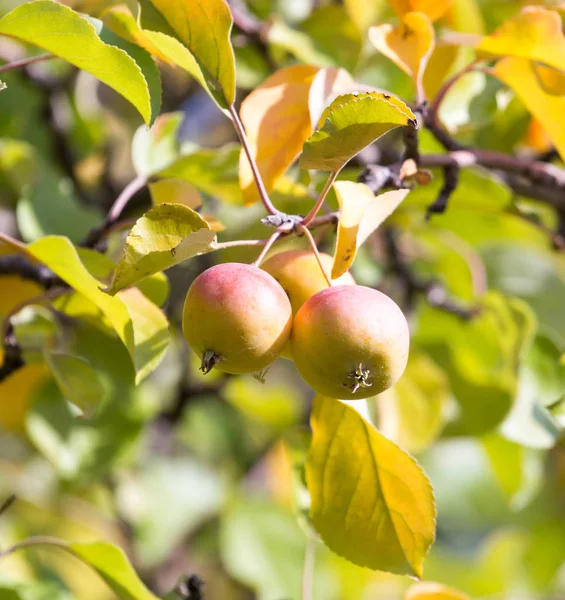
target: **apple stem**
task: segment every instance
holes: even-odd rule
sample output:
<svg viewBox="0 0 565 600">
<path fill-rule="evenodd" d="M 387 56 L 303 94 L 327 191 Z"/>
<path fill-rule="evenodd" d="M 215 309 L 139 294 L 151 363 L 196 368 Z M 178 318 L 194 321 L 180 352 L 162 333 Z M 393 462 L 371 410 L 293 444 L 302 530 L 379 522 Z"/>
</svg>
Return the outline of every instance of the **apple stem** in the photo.
<svg viewBox="0 0 565 600">
<path fill-rule="evenodd" d="M 259 267 L 268 252 L 271 248 L 275 241 L 281 236 L 283 232 L 277 229 L 270 237 L 266 242 L 264 247 L 259 255 L 255 261 L 251 264 L 254 266 Z"/>
<path fill-rule="evenodd" d="M 317 260 L 318 264 L 327 283 L 328 287 L 332 287 L 332 283 L 326 272 L 323 267 L 317 246 L 315 241 L 309 229 L 302 224 L 298 222 L 297 227 L 307 238 L 309 242 Z"/>
</svg>

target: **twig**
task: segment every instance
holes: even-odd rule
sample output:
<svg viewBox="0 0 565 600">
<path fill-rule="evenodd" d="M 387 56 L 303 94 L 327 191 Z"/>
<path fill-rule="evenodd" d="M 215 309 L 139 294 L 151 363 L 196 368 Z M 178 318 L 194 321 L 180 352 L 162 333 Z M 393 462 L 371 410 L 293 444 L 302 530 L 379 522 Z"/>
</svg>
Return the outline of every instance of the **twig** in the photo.
<svg viewBox="0 0 565 600">
<path fill-rule="evenodd" d="M 308 226 L 310 223 L 316 216 L 322 205 L 333 184 L 339 173 L 339 169 L 331 172 L 319 196 L 314 205 L 310 211 L 302 221 L 302 225 Z"/>
<path fill-rule="evenodd" d="M 0 515 L 1 515 L 7 511 L 10 507 L 16 500 L 16 498 L 17 498 L 15 494 L 11 494 L 0 506 Z"/>
<path fill-rule="evenodd" d="M 269 214 L 274 215 L 279 212 L 272 203 L 266 190 L 256 162 L 250 147 L 244 127 L 234 106 L 232 104 L 229 109 L 236 131 L 248 160 L 250 165 L 255 182 L 262 202 Z"/>
<path fill-rule="evenodd" d="M 420 163 L 420 157 L 418 141 L 418 131 L 417 127 L 411 126 L 402 127 L 403 143 L 404 141 L 405 150 L 403 159 L 406 160 L 412 159 L 418 167 Z M 419 122 L 421 119 L 422 112 L 416 109 L 415 113 Z"/>
<path fill-rule="evenodd" d="M 55 286 L 65 286 L 65 282 L 56 275 L 47 267 L 43 265 L 30 262 L 24 255 L 7 255 L 5 256 L 0 256 L 0 275 L 17 275 L 24 279 L 36 282 L 47 290 Z"/>
<path fill-rule="evenodd" d="M 433 214 L 443 213 L 447 208 L 448 202 L 451 195 L 456 189 L 459 181 L 460 166 L 453 164 L 444 167 L 443 169 L 444 183 L 435 201 L 427 207 L 426 220 L 429 220 Z"/>
<path fill-rule="evenodd" d="M 315 564 L 315 541 L 312 536 L 308 536 L 305 549 L 303 572 L 301 600 L 313 600 L 313 587 Z"/>
<path fill-rule="evenodd" d="M 51 54 L 40 55 L 42 56 L 29 57 L 11 62 L 4 65 L 0 66 L 0 74 L 13 70 L 23 68 L 33 64 L 56 58 L 56 56 Z"/>
<path fill-rule="evenodd" d="M 511 176 L 508 180 L 509 185 L 518 193 L 547 202 L 559 210 L 565 209 L 565 170 L 552 164 L 486 150 L 469 148 L 441 154 L 422 155 L 420 164 L 424 167 L 445 167 L 451 165 L 461 168 L 478 165 L 493 170 L 501 171 Z"/>
<path fill-rule="evenodd" d="M 115 226 L 129 202 L 147 183 L 147 177 L 144 175 L 138 175 L 124 188 L 113 204 L 103 222 L 100 226 L 93 229 L 89 232 L 87 236 L 79 245 L 89 248 L 95 247 L 106 234 Z"/>
<path fill-rule="evenodd" d="M 265 245 L 269 239 L 255 240 L 244 240 L 234 240 L 230 241 L 220 242 L 215 245 L 214 249 L 218 250 L 223 249 L 234 247 L 249 246 L 256 246 Z"/>
<path fill-rule="evenodd" d="M 60 539 L 48 536 L 33 536 L 13 545 L 0 553 L 0 559 L 12 553 L 21 549 L 24 549 L 39 545 L 49 545 L 56 546 L 67 551 L 69 549 L 68 544 L 64 541 Z"/>
</svg>

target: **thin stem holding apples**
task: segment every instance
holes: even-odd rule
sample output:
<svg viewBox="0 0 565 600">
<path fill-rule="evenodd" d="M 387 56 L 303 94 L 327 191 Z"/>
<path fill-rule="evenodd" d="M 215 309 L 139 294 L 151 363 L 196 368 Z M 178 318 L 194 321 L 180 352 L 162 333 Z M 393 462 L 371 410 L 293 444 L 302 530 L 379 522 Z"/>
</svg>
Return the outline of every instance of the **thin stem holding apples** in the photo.
<svg viewBox="0 0 565 600">
<path fill-rule="evenodd" d="M 283 232 L 277 229 L 266 242 L 264 247 L 259 255 L 255 261 L 251 264 L 255 266 L 259 267 L 268 252 L 271 248 L 275 241 L 281 236 Z"/>
<path fill-rule="evenodd" d="M 302 221 L 303 226 L 308 226 L 313 219 L 315 218 L 321 207 L 327 195 L 339 173 L 339 169 L 331 172 L 316 202 L 313 207 L 307 215 Z"/>
<path fill-rule="evenodd" d="M 232 117 L 235 128 L 250 165 L 255 182 L 262 202 L 268 212 L 272 215 L 278 214 L 278 211 L 272 203 L 269 197 L 254 157 L 250 147 L 244 127 L 234 106 L 232 104 L 228 109 Z"/>
<path fill-rule="evenodd" d="M 332 283 L 325 270 L 322 263 L 316 243 L 311 233 L 308 228 L 303 225 L 302 223 L 297 224 L 297 229 L 303 233 L 307 238 L 311 246 L 324 277 L 329 287 L 331 287 Z"/>
</svg>

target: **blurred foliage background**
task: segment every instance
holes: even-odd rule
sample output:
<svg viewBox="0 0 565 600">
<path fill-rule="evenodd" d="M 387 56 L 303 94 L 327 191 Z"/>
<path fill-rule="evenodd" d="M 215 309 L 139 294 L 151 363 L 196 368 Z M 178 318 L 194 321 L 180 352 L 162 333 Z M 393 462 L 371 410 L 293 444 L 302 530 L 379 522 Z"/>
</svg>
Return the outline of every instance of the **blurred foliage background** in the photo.
<svg viewBox="0 0 565 600">
<path fill-rule="evenodd" d="M 191 573 L 201 577 L 210 600 L 296 600 L 299 596 L 307 535 L 303 466 L 309 438 L 308 419 L 312 395 L 289 361 L 278 359 L 262 383 L 250 376 L 203 375 L 179 331 L 183 299 L 194 276 L 215 262 L 253 260 L 256 249 L 236 248 L 193 259 L 155 279 L 148 294 L 163 309 L 170 323 L 171 341 L 161 365 L 138 386 L 125 347 L 83 306 L 56 305 L 58 314 L 37 305 L 20 312 L 14 320 L 17 338 L 28 352 L 51 341 L 63 327 L 65 313 L 85 316 L 67 341 L 69 348 L 88 360 L 107 399 L 93 419 L 77 419 L 46 367 L 32 363 L 0 385 L 0 499 L 15 494 L 17 501 L 0 516 L 0 547 L 6 547 L 29 535 L 46 535 L 81 541 L 104 539 L 125 548 L 142 580 L 161 596 Z M 555 208 L 516 193 L 502 176 L 476 167 L 463 170 L 446 214 L 422 219 L 442 184 L 439 171 L 431 185 L 415 189 L 382 230 L 362 248 L 352 270 L 357 282 L 387 291 L 407 313 L 414 333 L 408 372 L 391 391 L 367 402 L 366 411 L 382 432 L 417 457 L 433 483 L 438 509 L 437 541 L 426 561 L 425 578 L 451 585 L 474 597 L 517 599 L 565 597 L 565 447 L 561 439 L 565 420 L 565 257 Z M 120 191 L 144 168 L 152 169 L 168 149 L 149 136 L 132 106 L 97 80 L 58 59 L 2 75 L 9 91 L 0 93 L 0 230 L 29 243 L 47 234 L 61 234 L 78 243 L 101 222 Z M 366 42 L 367 25 L 396 20 L 385 0 L 234 0 L 238 101 L 276 69 L 297 62 L 344 67 L 358 80 L 412 101 L 413 89 L 407 76 Z M 231 124 L 187 73 L 159 62 L 163 85 L 163 112 L 178 112 L 171 129 L 178 142 L 202 156 L 184 193 L 202 198 L 204 212 L 225 226 L 221 240 L 265 237 L 261 206 L 241 207 L 237 177 L 238 150 Z M 459 81 L 444 103 L 441 115 L 450 132 L 464 144 L 559 162 L 545 133 L 511 91 L 481 72 Z M 115 597 L 98 576 L 76 560 L 55 550 L 38 549 L 12 555 L 0 561 L 0 598 L 105 600 Z M 411 579 L 357 568 L 316 542 L 315 598 L 321 600 L 368 600 L 401 598 Z M 523 3 L 509 0 L 455 0 L 437 30 L 486 34 L 519 11 Z M 43 292 L 40 287 L 13 274 L 0 276 L 0 316 L 6 316 L 18 303 Z M 397 160 L 403 148 L 394 132 L 366 151 L 342 176 L 354 179 L 367 161 L 385 164 Z M 468 48 L 446 47 L 424 84 L 432 96 L 446 76 L 468 61 Z M 311 204 L 298 172 L 293 186 L 274 195 L 279 208 L 298 214 Z M 470 309 L 481 299 L 490 309 L 468 320 L 437 307 L 437 292 Z M 0 58 L 6 63 L 36 51 L 1 37 Z M 98 18 L 115 2 L 79 0 L 66 4 Z M 124 231 L 116 230 L 108 237 L 106 275 L 119 255 Z M 125 217 L 133 220 L 152 204 L 146 188 L 131 201 Z M 442 151 L 424 130 L 419 138 L 422 153 Z M 334 237 L 327 231 L 320 248 L 331 252 Z M 0 16 L 20 4 L 0 1 Z M 91 265 L 104 280 L 104 264 Z"/>
</svg>

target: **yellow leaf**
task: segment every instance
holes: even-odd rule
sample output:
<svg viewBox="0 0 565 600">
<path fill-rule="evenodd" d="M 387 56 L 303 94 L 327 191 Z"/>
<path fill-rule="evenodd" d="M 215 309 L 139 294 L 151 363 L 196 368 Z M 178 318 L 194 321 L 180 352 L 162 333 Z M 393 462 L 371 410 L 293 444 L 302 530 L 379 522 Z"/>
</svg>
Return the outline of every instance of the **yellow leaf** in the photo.
<svg viewBox="0 0 565 600">
<path fill-rule="evenodd" d="M 174 61 L 168 56 L 160 51 L 158 47 L 152 42 L 150 38 L 141 28 L 129 9 L 125 4 L 109 7 L 102 15 L 101 19 L 107 28 L 120 37 L 143 48 L 151 54 L 170 65 L 174 65 Z"/>
<path fill-rule="evenodd" d="M 332 67 L 328 67 L 319 70 L 314 77 L 310 89 L 308 102 L 312 126 L 312 130 L 316 127 L 322 114 L 328 103 L 332 101 L 339 95 L 348 92 L 354 91 L 359 85 L 355 83 L 351 75 L 345 69 Z"/>
<path fill-rule="evenodd" d="M 565 159 L 565 121 L 562 116 L 565 112 L 565 97 L 548 94 L 542 89 L 532 67 L 532 62 L 526 59 L 509 57 L 498 61 L 494 68 L 494 74 L 502 81 L 513 90 L 529 111 L 541 124 L 553 142 L 561 157 Z"/>
<path fill-rule="evenodd" d="M 425 93 L 427 98 L 434 98 L 449 74 L 458 57 L 460 48 L 457 45 L 445 43 L 437 43 L 428 61 L 427 66 L 423 74 L 423 84 Z"/>
<path fill-rule="evenodd" d="M 278 180 L 299 155 L 303 144 L 312 132 L 309 108 L 309 100 L 310 86 L 319 68 L 307 65 L 295 65 L 278 70 L 262 84 L 248 95 L 241 105 L 240 116 L 245 127 L 254 156 L 268 192 L 272 190 Z M 257 202 L 259 197 L 248 160 L 242 150 L 239 166 L 239 179 L 245 203 L 250 204 Z"/>
<path fill-rule="evenodd" d="M 404 600 L 471 600 L 467 595 L 453 589 L 442 584 L 434 582 L 420 582 L 411 586 L 405 593 Z"/>
<path fill-rule="evenodd" d="M 397 207 L 410 191 L 406 190 L 395 190 L 387 192 L 375 197 L 369 187 L 364 184 L 348 181 L 338 181 L 333 184 L 340 208 L 340 217 L 338 226 L 336 246 L 331 276 L 334 280 L 347 272 L 353 262 L 358 248 Z"/>
<path fill-rule="evenodd" d="M 16 275 L 0 276 L 0 320 L 19 304 L 23 302 L 31 299 L 44 293 L 44 289 L 37 283 L 22 278 Z"/>
<path fill-rule="evenodd" d="M 504 23 L 490 35 L 483 38 L 476 48 L 478 52 L 489 55 L 527 58 L 541 62 L 560 70 L 565 70 L 565 40 L 562 30 L 561 18 L 557 12 L 536 6 L 530 6 L 525 8 L 515 17 Z"/>
<path fill-rule="evenodd" d="M 170 179 L 163 179 L 149 184 L 149 189 L 154 206 L 160 204 L 166 203 L 181 204 L 190 208 L 196 210 L 202 206 L 202 199 L 198 190 L 191 184 L 181 179 L 172 178 Z"/>
<path fill-rule="evenodd" d="M 433 21 L 437 20 L 446 13 L 453 0 L 387 0 L 388 2 L 399 16 L 402 17 L 407 13 L 412 12 L 420 12 L 425 14 Z"/>
<path fill-rule="evenodd" d="M 533 63 L 533 68 L 539 83 L 543 90 L 549 94 L 560 96 L 565 95 L 565 73 L 562 72 L 554 68 L 538 63 Z"/>
<path fill-rule="evenodd" d="M 226 104 L 231 106 L 235 99 L 235 61 L 233 49 L 230 40 L 230 34 L 232 26 L 232 17 L 225 0 L 151 0 L 151 4 L 159 11 L 178 38 L 190 51 L 197 60 L 205 81 L 212 94 L 217 95 L 219 87 Z M 165 54 L 173 59 L 173 55 L 168 50 Z M 156 43 L 156 37 L 151 36 L 151 42 Z"/>
<path fill-rule="evenodd" d="M 364 36 L 370 26 L 377 22 L 384 9 L 386 6 L 385 0 L 344 0 L 344 6 L 351 19 L 356 26 L 360 33 Z"/>
<path fill-rule="evenodd" d="M 399 574 L 422 576 L 424 558 L 433 542 L 435 535 L 435 508 L 431 485 L 421 468 L 409 455 L 379 433 L 352 408 L 338 400 L 316 396 L 311 418 L 313 437 L 306 464 L 306 479 L 311 498 L 311 518 L 316 529 L 331 550 L 358 565 Z"/>
<path fill-rule="evenodd" d="M 25 417 L 30 406 L 31 399 L 34 392 L 47 375 L 48 371 L 44 364 L 29 364 L 22 367 L 11 374 L 0 383 L 0 426 L 12 432 L 19 432 L 24 429 Z M 4 358 L 3 352 L 0 348 L 0 366 L 2 366 Z"/>
<path fill-rule="evenodd" d="M 369 28 L 369 39 L 378 50 L 409 75 L 413 80 L 418 90 L 422 90 L 422 80 L 427 64 L 435 45 L 435 36 L 433 26 L 430 19 L 426 14 L 413 12 L 402 16 L 400 24 L 396 27 L 386 24 Z"/>
</svg>

